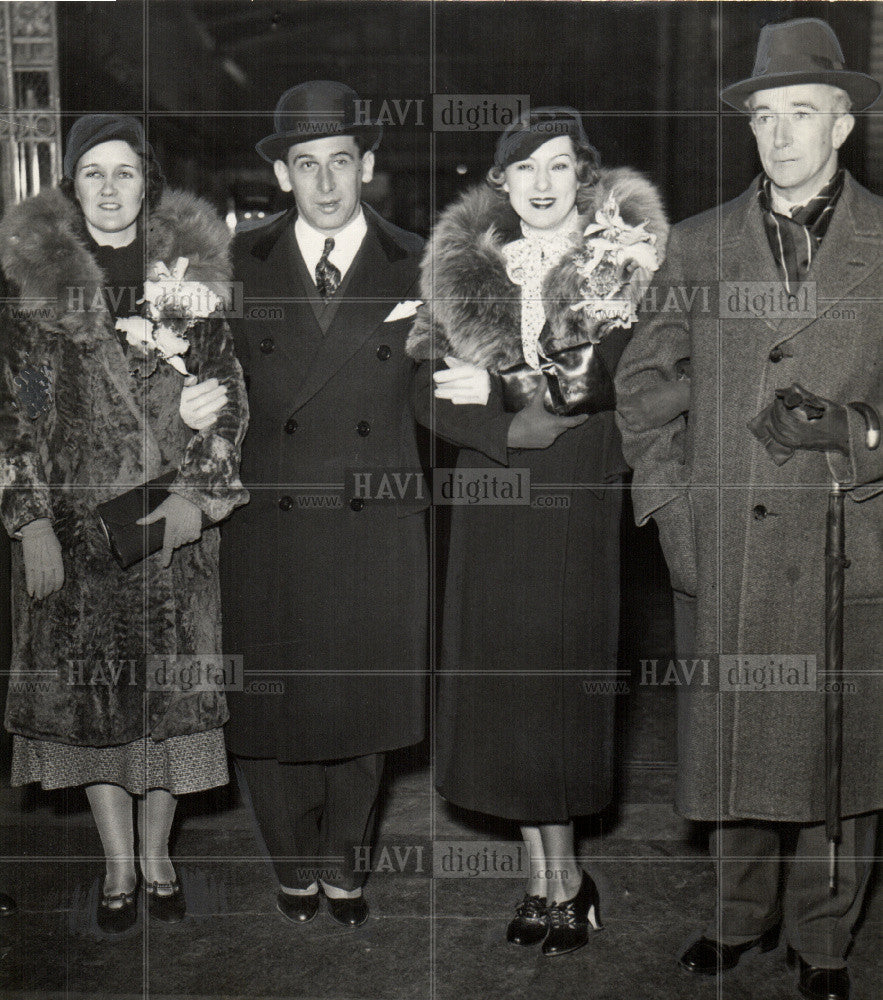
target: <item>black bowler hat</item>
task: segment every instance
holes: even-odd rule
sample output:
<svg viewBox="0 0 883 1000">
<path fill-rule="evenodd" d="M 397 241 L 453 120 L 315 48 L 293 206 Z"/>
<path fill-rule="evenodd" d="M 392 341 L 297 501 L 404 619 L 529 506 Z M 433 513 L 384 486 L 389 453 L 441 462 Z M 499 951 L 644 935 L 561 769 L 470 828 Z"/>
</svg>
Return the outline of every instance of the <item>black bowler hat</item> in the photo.
<svg viewBox="0 0 883 1000">
<path fill-rule="evenodd" d="M 257 151 L 268 162 L 285 159 L 289 148 L 294 144 L 328 136 L 360 136 L 365 138 L 367 148 L 373 151 L 379 146 L 382 135 L 382 124 L 368 120 L 363 112 L 358 96 L 352 88 L 338 82 L 321 80 L 303 83 L 290 88 L 279 98 L 274 115 L 274 132 L 256 144 Z"/>
<path fill-rule="evenodd" d="M 747 111 L 746 100 L 753 92 L 779 87 L 814 83 L 825 84 L 842 89 L 851 97 L 854 111 L 861 111 L 873 104 L 881 93 L 881 85 L 877 80 L 863 73 L 844 70 L 844 57 L 836 35 L 828 23 L 818 18 L 799 18 L 776 24 L 766 25 L 761 31 L 752 76 L 725 88 L 720 95 L 723 101 L 741 111 Z"/>
<path fill-rule="evenodd" d="M 580 113 L 571 107 L 548 106 L 536 108 L 524 113 L 503 132 L 497 144 L 494 160 L 495 167 L 502 170 L 513 163 L 526 159 L 545 142 L 563 135 L 569 136 L 576 145 L 588 146 L 589 142 L 583 128 Z"/>
</svg>

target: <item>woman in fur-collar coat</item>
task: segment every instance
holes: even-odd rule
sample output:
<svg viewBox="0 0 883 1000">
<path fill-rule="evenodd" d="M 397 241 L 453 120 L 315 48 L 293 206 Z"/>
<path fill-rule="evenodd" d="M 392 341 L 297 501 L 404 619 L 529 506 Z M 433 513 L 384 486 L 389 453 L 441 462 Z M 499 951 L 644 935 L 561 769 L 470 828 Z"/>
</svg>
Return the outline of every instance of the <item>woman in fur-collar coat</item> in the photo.
<svg viewBox="0 0 883 1000">
<path fill-rule="evenodd" d="M 135 920 L 131 795 L 139 797 L 141 867 L 152 909 L 160 919 L 180 919 L 183 903 L 167 851 L 176 795 L 227 782 L 222 726 L 228 717 L 219 670 L 206 658 L 220 653 L 219 530 L 211 526 L 248 498 L 238 479 L 239 448 L 248 416 L 244 385 L 225 322 L 219 317 L 197 319 L 187 332 L 186 364 L 214 409 L 214 423 L 181 407 L 184 377 L 153 348 L 128 342 L 114 321 L 139 313 L 146 268 L 187 258 L 186 280 L 215 283 L 229 280 L 229 230 L 208 203 L 184 192 L 167 190 L 136 118 L 93 114 L 77 120 L 69 135 L 62 188 L 47 191 L 9 209 L 0 225 L 0 258 L 10 298 L 0 321 L 0 501 L 3 524 L 13 539 L 13 657 L 5 723 L 14 736 L 13 784 L 40 781 L 45 789 L 85 785 L 107 856 L 107 873 L 98 913 L 99 926 L 110 934 L 124 930 Z M 124 570 L 114 559 L 94 509 L 100 503 L 174 469 L 178 472 L 160 511 L 165 521 L 165 549 Z"/>
<path fill-rule="evenodd" d="M 612 791 L 614 698 L 619 598 L 618 536 L 624 463 L 614 422 L 611 378 L 629 332 L 579 305 L 586 299 L 586 225 L 614 214 L 644 248 L 622 265 L 620 299 L 635 303 L 662 255 L 668 226 L 658 193 L 645 178 L 628 169 L 601 170 L 575 111 L 537 109 L 529 120 L 503 133 L 487 183 L 468 191 L 441 214 L 423 262 L 423 304 L 409 340 L 409 352 L 418 363 L 414 397 L 418 421 L 460 449 L 456 470 L 435 470 L 437 498 L 454 503 L 444 609 L 436 748 L 436 775 L 440 793 L 458 806 L 518 821 L 534 863 L 525 896 L 506 934 L 510 941 L 525 945 L 544 940 L 543 953 L 557 956 L 586 943 L 588 922 L 597 923 L 598 901 L 593 882 L 576 866 L 572 818 L 602 810 Z M 500 372 L 529 361 L 536 369 L 560 350 L 594 342 L 595 392 L 578 415 L 553 415 L 543 403 L 545 381 L 527 406 L 514 410 Z M 506 483 L 512 483 L 513 500 L 506 500 Z"/>
</svg>

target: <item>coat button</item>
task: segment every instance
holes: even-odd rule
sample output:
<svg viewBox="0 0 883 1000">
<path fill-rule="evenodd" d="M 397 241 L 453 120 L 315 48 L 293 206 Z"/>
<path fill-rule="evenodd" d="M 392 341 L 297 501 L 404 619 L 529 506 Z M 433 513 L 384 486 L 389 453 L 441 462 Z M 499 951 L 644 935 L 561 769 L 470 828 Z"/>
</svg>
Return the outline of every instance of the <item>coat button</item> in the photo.
<svg viewBox="0 0 883 1000">
<path fill-rule="evenodd" d="M 369 435 L 371 428 L 368 422 L 363 420 L 358 423 L 356 429 L 360 436 L 365 437 Z"/>
<path fill-rule="evenodd" d="M 289 418 L 284 425 L 284 431 L 288 434 L 294 434 L 298 427 L 298 422 L 293 418 Z"/>
<path fill-rule="evenodd" d="M 767 516 L 768 512 L 767 508 L 762 504 L 756 504 L 753 509 L 753 515 L 754 519 L 758 520 L 762 520 Z"/>
<path fill-rule="evenodd" d="M 388 360 L 391 355 L 391 349 L 387 344 L 382 344 L 377 348 L 376 355 L 379 360 L 384 361 Z"/>
<path fill-rule="evenodd" d="M 363 510 L 365 503 L 364 499 L 360 498 L 354 498 L 350 500 L 350 507 L 352 511 L 357 512 Z"/>
<path fill-rule="evenodd" d="M 290 511 L 293 507 L 293 500 L 291 496 L 286 495 L 279 499 L 278 504 L 279 508 L 284 511 Z"/>
<path fill-rule="evenodd" d="M 268 337 L 262 339 L 259 346 L 262 353 L 267 354 L 272 353 L 275 348 L 275 344 L 272 338 Z"/>
<path fill-rule="evenodd" d="M 770 351 L 768 356 L 770 362 L 774 363 L 778 363 L 783 359 L 784 353 L 780 347 L 776 346 Z"/>
</svg>

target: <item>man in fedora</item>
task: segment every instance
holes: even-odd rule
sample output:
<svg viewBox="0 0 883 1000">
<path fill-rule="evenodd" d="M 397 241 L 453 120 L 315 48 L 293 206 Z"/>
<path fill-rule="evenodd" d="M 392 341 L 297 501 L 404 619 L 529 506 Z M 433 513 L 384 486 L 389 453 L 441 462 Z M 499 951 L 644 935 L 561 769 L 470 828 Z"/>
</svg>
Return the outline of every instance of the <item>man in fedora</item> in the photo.
<svg viewBox="0 0 883 1000">
<path fill-rule="evenodd" d="M 679 960 L 690 973 L 713 974 L 732 968 L 750 948 L 774 948 L 782 923 L 792 957 L 799 961 L 799 992 L 811 1000 L 844 1000 L 850 993 L 845 957 L 866 888 L 874 849 L 876 813 L 883 805 L 880 711 L 883 656 L 883 531 L 883 451 L 880 438 L 883 268 L 883 202 L 838 166 L 838 151 L 854 126 L 853 114 L 875 102 L 881 86 L 867 75 L 846 70 L 838 41 L 826 22 L 803 17 L 762 29 L 753 76 L 722 91 L 722 100 L 748 115 L 763 170 L 744 195 L 674 227 L 655 292 L 618 369 L 617 392 L 625 455 L 634 468 L 634 503 L 638 524 L 655 519 L 677 597 L 678 655 L 709 661 L 679 697 L 677 809 L 687 818 L 712 822 L 711 847 L 719 872 L 719 912 Z M 825 827 L 825 686 L 831 682 L 825 657 L 825 538 L 827 501 L 833 479 L 846 490 L 845 655 L 840 843 L 834 890 L 829 887 Z M 662 427 L 641 421 L 636 401 L 647 388 L 675 382 L 687 359 L 691 374 L 688 410 Z M 795 853 L 780 893 L 780 856 L 788 836 Z"/>
<path fill-rule="evenodd" d="M 306 922 L 314 916 L 324 894 L 332 918 L 353 927 L 367 920 L 368 908 L 362 890 L 385 752 L 419 742 L 423 738 L 427 616 L 426 500 L 408 400 L 410 365 L 404 342 L 413 319 L 422 239 L 385 221 L 361 200 L 362 185 L 371 180 L 382 126 L 363 119 L 356 92 L 338 82 L 312 81 L 286 90 L 275 109 L 275 132 L 256 145 L 283 190 L 294 195 L 294 207 L 235 238 L 234 277 L 244 285 L 244 318 L 235 323 L 236 346 L 249 389 L 251 426 L 243 446 L 242 477 L 252 485 L 251 502 L 226 526 L 223 565 L 225 651 L 244 656 L 245 690 L 231 693 L 227 741 L 279 882 L 278 907 L 291 921 Z"/>
</svg>

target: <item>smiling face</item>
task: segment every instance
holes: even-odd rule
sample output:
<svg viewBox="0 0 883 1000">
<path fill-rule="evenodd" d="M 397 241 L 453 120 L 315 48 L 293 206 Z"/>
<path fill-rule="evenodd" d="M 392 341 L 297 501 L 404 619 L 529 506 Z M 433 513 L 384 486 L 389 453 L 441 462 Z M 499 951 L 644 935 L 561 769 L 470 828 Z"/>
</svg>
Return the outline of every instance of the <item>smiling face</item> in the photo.
<svg viewBox="0 0 883 1000">
<path fill-rule="evenodd" d="M 286 161 L 276 160 L 273 168 L 282 191 L 293 192 L 299 213 L 310 226 L 331 236 L 338 232 L 352 219 L 359 209 L 362 185 L 373 178 L 374 155 L 371 151 L 361 154 L 353 136 L 321 138 L 290 146 Z"/>
<path fill-rule="evenodd" d="M 89 232 L 100 245 L 126 246 L 135 236 L 137 218 L 140 212 L 145 190 L 145 183 L 141 159 L 127 141 L 111 140 L 97 145 L 87 151 L 77 163 L 74 179 L 74 192 L 83 212 Z"/>
<path fill-rule="evenodd" d="M 508 194 L 510 203 L 524 223 L 536 229 L 554 230 L 566 222 L 575 208 L 579 185 L 576 156 L 570 136 L 558 136 L 541 145 L 526 159 L 511 164 L 505 168 L 503 190 Z"/>
<path fill-rule="evenodd" d="M 805 84 L 762 90 L 753 94 L 747 103 L 751 114 L 751 128 L 755 136 L 761 162 L 776 191 L 792 205 L 801 205 L 811 198 L 836 173 L 838 158 L 837 152 L 853 128 L 855 118 L 844 109 L 837 88 L 822 84 Z"/>
</svg>

